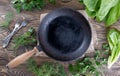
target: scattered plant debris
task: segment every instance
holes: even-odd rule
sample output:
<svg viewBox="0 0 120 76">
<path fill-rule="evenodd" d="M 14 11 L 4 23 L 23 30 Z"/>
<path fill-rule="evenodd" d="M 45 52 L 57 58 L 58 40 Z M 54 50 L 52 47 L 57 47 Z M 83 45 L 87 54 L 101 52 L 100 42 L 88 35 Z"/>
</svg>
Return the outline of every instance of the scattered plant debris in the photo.
<svg viewBox="0 0 120 76">
<path fill-rule="evenodd" d="M 29 59 L 28 62 L 28 70 L 32 72 L 37 76 L 67 76 L 66 71 L 65 73 L 64 67 L 60 64 L 59 63 L 47 62 L 41 63 L 43 64 L 39 66 L 37 65 L 35 60 L 31 59 Z"/>
<path fill-rule="evenodd" d="M 29 28 L 27 32 L 20 36 L 16 37 L 13 41 L 15 44 L 14 48 L 17 49 L 21 46 L 30 45 L 36 45 L 37 41 L 36 38 L 35 29 L 31 27 L 32 28 Z"/>
<path fill-rule="evenodd" d="M 10 2 L 14 5 L 12 6 L 18 11 L 16 12 L 20 12 L 22 10 L 28 10 L 29 11 L 35 9 L 40 9 L 40 10 L 48 3 L 44 0 L 12 0 L 12 2 Z M 56 0 L 48 0 L 49 3 L 55 4 L 56 2 Z"/>
<path fill-rule="evenodd" d="M 102 66 L 107 64 L 107 57 L 105 57 L 106 55 L 106 51 L 108 55 L 109 50 L 108 52 L 109 49 L 107 48 L 109 48 L 107 44 L 104 44 L 103 47 L 104 51 L 96 50 L 94 56 L 95 57 L 86 57 L 81 60 L 76 61 L 75 64 L 70 64 L 69 67 L 70 74 L 71 72 L 73 76 L 82 76 L 80 75 L 85 76 L 98 76 L 103 72 L 99 70 L 99 67 L 103 67 Z"/>
</svg>

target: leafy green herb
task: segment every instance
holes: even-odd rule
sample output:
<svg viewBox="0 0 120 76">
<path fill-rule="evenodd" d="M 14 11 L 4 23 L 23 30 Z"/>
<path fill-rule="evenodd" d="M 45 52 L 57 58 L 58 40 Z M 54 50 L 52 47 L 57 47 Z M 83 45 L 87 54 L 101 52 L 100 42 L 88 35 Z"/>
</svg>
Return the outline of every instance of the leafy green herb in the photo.
<svg viewBox="0 0 120 76">
<path fill-rule="evenodd" d="M 114 29 L 110 29 L 107 35 L 108 42 L 110 47 L 111 53 L 111 54 L 108 59 L 108 68 L 112 68 L 110 67 L 116 62 L 120 55 L 120 31 L 117 31 L 119 30 L 112 28 Z"/>
<path fill-rule="evenodd" d="M 36 45 L 37 40 L 36 39 L 35 29 L 31 27 L 32 28 L 29 28 L 27 32 L 20 36 L 16 37 L 13 41 L 15 44 L 14 48 L 16 49 L 20 47 L 20 46 L 29 45 Z"/>
<path fill-rule="evenodd" d="M 8 12 L 5 17 L 5 19 L 3 23 L 0 25 L 4 28 L 8 28 L 10 23 L 13 19 L 14 16 L 12 12 Z"/>
<path fill-rule="evenodd" d="M 83 3 L 83 0 L 79 0 L 80 3 Z"/>
<path fill-rule="evenodd" d="M 93 18 L 96 18 L 97 21 L 104 21 L 105 22 L 107 27 L 113 24 L 118 20 L 120 19 L 120 0 L 80 0 L 80 2 L 82 2 L 86 7 L 86 11 L 89 16 Z"/>
<path fill-rule="evenodd" d="M 96 7 L 97 4 L 99 0 L 83 0 L 84 3 L 86 7 L 89 11 L 95 11 Z"/>
<path fill-rule="evenodd" d="M 44 0 L 12 0 L 12 5 L 13 3 L 14 9 L 15 7 L 17 11 L 20 12 L 22 10 L 28 10 L 29 11 L 35 9 L 42 9 L 42 7 L 43 7 L 48 3 Z M 48 0 L 50 3 L 55 4 L 56 0 Z"/>
<path fill-rule="evenodd" d="M 100 8 L 97 14 L 98 19 L 101 21 L 104 19 L 109 12 L 110 9 L 116 5 L 119 1 L 120 0 L 101 0 L 101 3 Z"/>
<path fill-rule="evenodd" d="M 42 63 L 42 65 L 38 66 L 35 61 L 36 60 L 30 59 L 28 62 L 28 69 L 35 74 L 37 75 L 35 76 L 67 76 L 66 71 L 65 73 L 64 67 L 60 64 L 56 63 L 46 62 Z"/>
<path fill-rule="evenodd" d="M 104 48 L 102 49 L 106 51 L 102 52 L 107 56 L 111 53 L 110 52 L 109 44 L 103 44 L 102 48 Z"/>
<path fill-rule="evenodd" d="M 102 47 L 103 49 L 108 50 L 109 50 L 109 45 L 105 43 L 104 43 Z"/>
<path fill-rule="evenodd" d="M 77 61 L 74 65 L 70 64 L 69 67 L 69 71 L 71 72 L 73 76 L 78 76 L 85 75 L 85 76 L 89 75 L 93 75 L 97 73 L 98 73 L 98 72 L 95 66 L 94 65 L 94 64 L 91 60 L 91 59 L 87 57 L 82 60 L 80 61 Z"/>
<path fill-rule="evenodd" d="M 22 1 L 23 0 L 13 0 L 13 3 L 12 1 L 14 8 L 17 8 L 15 9 L 19 12 L 22 10 L 31 10 L 35 8 L 37 9 L 41 9 L 45 4 L 44 0 L 29 0 L 31 1 L 26 0 Z"/>
<path fill-rule="evenodd" d="M 93 12 L 89 11 L 87 8 L 85 9 L 88 15 L 92 18 L 94 18 L 96 16 L 96 12 L 91 11 Z"/>
<path fill-rule="evenodd" d="M 49 0 L 50 3 L 55 4 L 56 2 L 56 0 Z"/>
<path fill-rule="evenodd" d="M 117 21 L 120 17 L 120 1 L 115 7 L 111 8 L 110 13 L 109 11 L 108 17 L 106 21 L 106 25 L 108 26 L 111 25 Z"/>
<path fill-rule="evenodd" d="M 102 46 L 106 47 L 103 49 L 105 49 L 104 52 L 100 51 L 101 50 L 96 50 L 95 53 L 94 57 L 90 58 L 91 57 L 85 57 L 84 59 L 76 61 L 76 63 L 74 64 L 70 64 L 69 66 L 69 70 L 72 74 L 74 76 L 79 76 L 83 75 L 84 76 L 99 76 L 101 73 L 101 71 L 97 69 L 103 65 L 107 64 L 107 58 L 106 58 L 103 56 L 107 54 L 105 54 L 106 50 L 107 48 L 108 50 L 108 46 L 105 46 L 108 44 L 106 44 Z"/>
</svg>

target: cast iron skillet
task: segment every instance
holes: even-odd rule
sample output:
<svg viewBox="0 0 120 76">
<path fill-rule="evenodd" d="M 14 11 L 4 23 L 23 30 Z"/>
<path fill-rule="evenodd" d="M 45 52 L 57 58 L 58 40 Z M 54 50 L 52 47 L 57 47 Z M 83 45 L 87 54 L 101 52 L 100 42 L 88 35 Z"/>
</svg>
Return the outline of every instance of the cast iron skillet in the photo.
<svg viewBox="0 0 120 76">
<path fill-rule="evenodd" d="M 89 46 L 91 41 L 91 38 L 92 34 L 90 25 L 83 15 L 80 13 L 74 10 L 67 8 L 62 8 L 55 10 L 50 13 L 46 16 L 45 17 L 40 24 L 39 28 L 38 29 L 38 43 L 41 44 L 36 47 L 31 51 L 25 53 L 19 56 L 9 63 L 6 65 L 10 68 L 12 68 L 22 63 L 26 60 L 28 59 L 37 52 L 37 48 L 40 52 L 42 50 L 38 48 L 42 48 L 42 49 L 46 54 L 47 55 L 52 58 L 56 60 L 63 61 L 69 61 L 74 60 L 79 58 L 85 53 Z"/>
</svg>

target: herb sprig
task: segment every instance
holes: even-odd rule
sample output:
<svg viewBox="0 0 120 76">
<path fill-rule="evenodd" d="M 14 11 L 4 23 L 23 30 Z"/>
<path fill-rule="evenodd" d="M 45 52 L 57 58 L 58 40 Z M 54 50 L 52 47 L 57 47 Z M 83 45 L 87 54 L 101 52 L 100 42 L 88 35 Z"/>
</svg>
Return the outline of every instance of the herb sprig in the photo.
<svg viewBox="0 0 120 76">
<path fill-rule="evenodd" d="M 108 44 L 104 44 L 103 46 L 104 52 L 99 51 L 101 50 L 96 50 L 94 56 L 95 57 L 86 57 L 81 60 L 76 61 L 75 64 L 70 64 L 69 67 L 70 74 L 71 72 L 73 76 L 82 76 L 80 75 L 87 76 L 98 76 L 103 72 L 99 70 L 100 66 L 101 68 L 102 66 L 107 64 L 107 57 L 104 57 L 109 54 L 108 51 L 109 53 L 109 49 Z"/>
<path fill-rule="evenodd" d="M 32 28 L 29 28 L 27 32 L 20 36 L 16 37 L 13 41 L 15 44 L 14 48 L 17 49 L 21 46 L 30 45 L 36 45 L 37 41 L 36 38 L 35 29 L 31 27 Z"/>
<path fill-rule="evenodd" d="M 29 11 L 35 9 L 40 9 L 40 10 L 48 3 L 44 0 L 12 0 L 12 2 L 10 2 L 14 5 L 13 6 L 17 11 L 18 12 L 22 11 L 20 10 L 25 10 Z M 48 0 L 49 2 L 50 3 L 55 4 L 56 2 L 56 0 Z"/>
<path fill-rule="evenodd" d="M 29 60 L 28 61 L 28 65 L 27 63 L 28 67 L 28 70 L 35 74 L 35 75 L 40 76 L 67 76 L 66 71 L 65 73 L 64 67 L 60 64 L 59 63 L 47 62 L 42 63 L 40 66 L 37 65 L 35 60 L 31 59 Z"/>
</svg>

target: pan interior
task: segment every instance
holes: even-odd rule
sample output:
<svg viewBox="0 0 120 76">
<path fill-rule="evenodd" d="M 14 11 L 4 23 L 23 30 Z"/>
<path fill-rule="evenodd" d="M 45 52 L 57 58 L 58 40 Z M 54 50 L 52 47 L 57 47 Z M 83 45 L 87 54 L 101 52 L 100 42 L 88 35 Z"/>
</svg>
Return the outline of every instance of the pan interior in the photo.
<svg viewBox="0 0 120 76">
<path fill-rule="evenodd" d="M 66 53 L 73 52 L 79 48 L 82 43 L 84 35 L 83 37 L 83 31 L 80 24 L 75 20 L 73 18 L 66 16 L 63 16 L 55 18 L 53 21 L 51 21 L 50 25 L 49 23 L 48 32 L 48 36 L 47 34 L 48 38 L 47 36 L 48 39 L 47 39 L 50 45 L 52 45 L 52 47 L 57 49 L 59 51 L 63 53 Z"/>
</svg>

